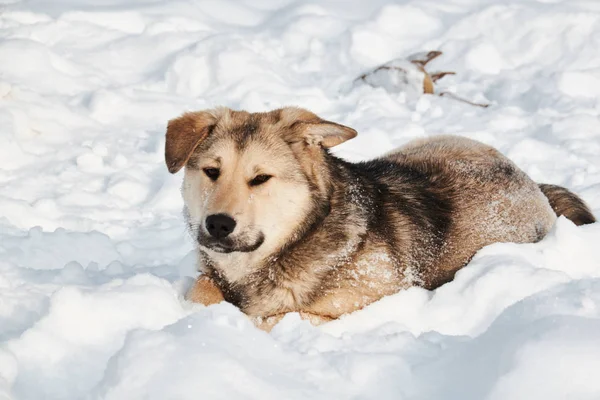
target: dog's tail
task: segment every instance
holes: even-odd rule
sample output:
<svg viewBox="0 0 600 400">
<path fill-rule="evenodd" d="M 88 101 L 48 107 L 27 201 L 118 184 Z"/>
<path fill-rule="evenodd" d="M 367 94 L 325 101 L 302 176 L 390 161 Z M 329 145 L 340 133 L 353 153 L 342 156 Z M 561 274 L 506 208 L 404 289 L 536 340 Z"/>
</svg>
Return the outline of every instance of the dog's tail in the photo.
<svg viewBox="0 0 600 400">
<path fill-rule="evenodd" d="M 545 184 L 539 184 L 539 187 L 543 193 L 548 199 L 551 206 L 557 216 L 563 215 L 578 226 L 597 222 L 591 211 L 582 199 L 575 194 L 560 186 Z"/>
</svg>

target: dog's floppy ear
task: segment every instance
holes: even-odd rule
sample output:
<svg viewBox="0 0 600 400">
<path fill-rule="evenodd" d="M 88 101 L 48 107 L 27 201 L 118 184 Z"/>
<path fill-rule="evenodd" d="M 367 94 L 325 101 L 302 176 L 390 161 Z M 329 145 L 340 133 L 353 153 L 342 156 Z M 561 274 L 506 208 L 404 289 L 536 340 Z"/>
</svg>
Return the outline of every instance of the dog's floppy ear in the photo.
<svg viewBox="0 0 600 400">
<path fill-rule="evenodd" d="M 197 112 L 188 112 L 177 118 L 169 120 L 166 133 L 165 156 L 165 162 L 170 173 L 176 173 L 185 165 L 196 148 L 211 132 L 217 122 L 217 118 L 213 112 L 209 111 L 201 111 Z"/>
<path fill-rule="evenodd" d="M 298 142 L 302 140 L 311 145 L 318 145 L 324 148 L 331 148 L 357 136 L 356 130 L 346 126 L 322 119 L 311 112 L 300 108 L 289 107 L 281 110 L 281 114 L 282 120 L 287 121 L 290 131 L 286 138 L 290 143 Z"/>
</svg>

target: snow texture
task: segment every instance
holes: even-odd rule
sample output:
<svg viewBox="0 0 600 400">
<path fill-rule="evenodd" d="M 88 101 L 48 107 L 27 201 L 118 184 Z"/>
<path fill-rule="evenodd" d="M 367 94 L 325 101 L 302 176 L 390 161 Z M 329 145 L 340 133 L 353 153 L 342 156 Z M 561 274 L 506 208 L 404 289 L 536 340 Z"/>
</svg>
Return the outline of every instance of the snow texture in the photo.
<svg viewBox="0 0 600 400">
<path fill-rule="evenodd" d="M 0 399 L 475 399 L 599 399 L 600 391 L 600 223 L 578 228 L 562 217 L 545 240 L 536 244 L 494 244 L 482 250 L 451 282 L 432 292 L 413 287 L 339 320 L 315 328 L 291 313 L 269 334 L 258 330 L 234 307 L 225 303 L 209 307 L 186 303 L 181 297 L 195 273 L 193 248 L 182 218 L 181 175 L 169 176 L 163 161 L 165 122 L 185 111 L 222 105 L 259 112 L 289 104 L 306 107 L 324 117 L 356 128 L 360 135 L 335 151 L 351 161 L 371 158 L 413 139 L 441 133 L 460 134 L 495 146 L 539 182 L 559 184 L 578 192 L 600 215 L 600 4 L 595 1 L 552 0 L 302 1 L 296 0 L 7 0 L 0 13 Z M 428 50 L 444 51 L 429 69 L 457 71 L 439 82 L 438 89 L 491 105 L 487 110 L 438 96 L 416 97 L 366 85 L 348 88 L 359 74 L 393 59 Z"/>
</svg>

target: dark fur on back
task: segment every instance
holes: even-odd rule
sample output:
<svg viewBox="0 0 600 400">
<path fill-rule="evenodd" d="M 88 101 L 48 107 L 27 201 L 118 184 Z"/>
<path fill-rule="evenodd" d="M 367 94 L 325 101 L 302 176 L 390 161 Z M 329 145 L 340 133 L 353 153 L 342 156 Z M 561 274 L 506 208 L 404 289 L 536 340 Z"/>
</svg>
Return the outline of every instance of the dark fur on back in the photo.
<svg viewBox="0 0 600 400">
<path fill-rule="evenodd" d="M 546 184 L 539 184 L 540 189 L 548 199 L 551 206 L 557 216 L 564 216 L 570 220 L 578 226 L 596 222 L 596 219 L 588 207 L 581 198 L 567 189 L 556 185 Z"/>
<path fill-rule="evenodd" d="M 412 166 L 384 159 L 377 159 L 370 161 L 353 164 L 337 160 L 362 186 L 368 193 L 371 205 L 368 229 L 388 244 L 389 250 L 397 260 L 403 260 L 405 269 L 408 265 L 413 268 L 419 285 L 430 288 L 440 285 L 432 268 L 433 262 L 442 252 L 452 225 L 452 219 L 454 192 L 444 177 L 435 173 L 427 174 Z M 398 238 L 403 236 L 398 231 L 398 219 L 407 219 L 415 243 L 399 243 Z"/>
<path fill-rule="evenodd" d="M 370 191 L 369 196 L 376 209 L 373 214 L 372 229 L 386 235 L 389 221 L 388 216 L 399 210 L 410 217 L 411 221 L 416 227 L 433 233 L 435 242 L 442 243 L 451 223 L 452 203 L 451 195 L 441 189 L 434 175 L 427 175 L 416 169 L 387 160 L 376 160 L 354 164 L 335 159 L 361 184 L 362 188 Z"/>
</svg>

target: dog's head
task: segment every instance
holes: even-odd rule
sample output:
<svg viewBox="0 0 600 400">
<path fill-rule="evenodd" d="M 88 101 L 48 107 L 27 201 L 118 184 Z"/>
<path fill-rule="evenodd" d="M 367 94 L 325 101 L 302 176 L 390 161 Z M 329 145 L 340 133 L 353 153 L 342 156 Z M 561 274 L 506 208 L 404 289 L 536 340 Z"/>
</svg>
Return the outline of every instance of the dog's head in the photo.
<svg viewBox="0 0 600 400">
<path fill-rule="evenodd" d="M 329 186 L 326 163 L 326 150 L 356 136 L 355 130 L 320 118 L 311 112 L 297 108 L 284 108 L 265 113 L 251 113 L 223 108 L 187 113 L 169 122 L 166 135 L 165 160 L 170 173 L 175 173 L 185 166 L 183 193 L 189 226 L 200 247 L 214 257 L 233 252 L 271 254 L 298 235 L 299 227 L 304 224 L 318 203 L 328 196 Z"/>
</svg>

